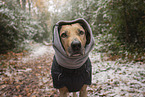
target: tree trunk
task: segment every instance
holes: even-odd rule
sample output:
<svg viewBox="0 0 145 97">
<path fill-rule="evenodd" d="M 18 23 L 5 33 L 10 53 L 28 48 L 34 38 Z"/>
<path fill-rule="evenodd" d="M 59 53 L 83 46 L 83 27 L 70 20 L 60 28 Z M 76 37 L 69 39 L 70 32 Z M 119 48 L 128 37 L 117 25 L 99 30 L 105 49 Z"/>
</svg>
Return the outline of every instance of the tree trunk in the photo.
<svg viewBox="0 0 145 97">
<path fill-rule="evenodd" d="M 18 5 L 20 6 L 20 0 L 17 0 Z"/>
<path fill-rule="evenodd" d="M 22 0 L 22 8 L 25 12 L 26 8 L 26 0 Z"/>
<path fill-rule="evenodd" d="M 28 0 L 29 8 L 29 13 L 31 16 L 31 0 Z"/>
<path fill-rule="evenodd" d="M 123 9 L 124 18 L 125 24 L 125 38 L 126 36 L 125 42 L 130 43 L 129 34 L 130 36 L 129 27 L 129 26 L 127 18 L 127 14 L 126 11 L 127 13 L 126 6 L 126 1 L 125 0 L 121 0 L 124 2 L 122 3 L 124 8 Z"/>
</svg>

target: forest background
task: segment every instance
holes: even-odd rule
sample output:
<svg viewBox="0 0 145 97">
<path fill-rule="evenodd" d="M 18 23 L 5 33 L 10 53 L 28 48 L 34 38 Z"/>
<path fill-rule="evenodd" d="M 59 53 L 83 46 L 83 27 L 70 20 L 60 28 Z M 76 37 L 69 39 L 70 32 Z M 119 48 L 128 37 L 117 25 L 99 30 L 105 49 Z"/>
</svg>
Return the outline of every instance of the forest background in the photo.
<svg viewBox="0 0 145 97">
<path fill-rule="evenodd" d="M 145 39 L 145 4 L 144 0 L 74 0 L 18 0 L 0 0 L 0 42 L 1 40 L 0 49 L 0 53 L 6 53 L 10 51 L 18 52 L 29 49 L 28 43 L 32 42 L 36 42 L 43 43 L 52 41 L 52 28 L 55 23 L 60 20 L 72 20 L 78 18 L 82 18 L 86 19 L 89 23 L 92 29 L 94 36 L 97 40 L 99 44 L 103 45 L 95 50 L 99 52 L 104 52 L 111 56 L 116 55 L 121 56 L 122 58 L 126 56 L 126 52 L 128 52 L 130 57 L 135 53 L 136 57 L 144 55 Z"/>
</svg>

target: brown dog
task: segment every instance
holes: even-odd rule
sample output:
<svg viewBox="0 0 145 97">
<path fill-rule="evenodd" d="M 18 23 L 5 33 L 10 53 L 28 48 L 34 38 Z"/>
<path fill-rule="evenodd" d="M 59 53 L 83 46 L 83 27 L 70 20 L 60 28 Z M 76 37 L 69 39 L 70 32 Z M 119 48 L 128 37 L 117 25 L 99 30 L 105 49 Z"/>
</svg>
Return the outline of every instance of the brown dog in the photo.
<svg viewBox="0 0 145 97">
<path fill-rule="evenodd" d="M 85 31 L 82 26 L 78 23 L 74 23 L 76 24 L 67 25 L 63 25 L 60 30 L 60 35 L 62 44 L 68 56 L 79 56 L 84 54 L 85 52 L 86 39 L 86 35 Z M 60 97 L 67 97 L 68 89 L 65 87 L 59 89 L 60 93 Z M 80 91 L 80 97 L 87 97 L 87 90 L 86 92 L 87 85 L 84 85 Z M 76 97 L 76 95 L 77 94 L 73 93 L 73 96 Z"/>
</svg>

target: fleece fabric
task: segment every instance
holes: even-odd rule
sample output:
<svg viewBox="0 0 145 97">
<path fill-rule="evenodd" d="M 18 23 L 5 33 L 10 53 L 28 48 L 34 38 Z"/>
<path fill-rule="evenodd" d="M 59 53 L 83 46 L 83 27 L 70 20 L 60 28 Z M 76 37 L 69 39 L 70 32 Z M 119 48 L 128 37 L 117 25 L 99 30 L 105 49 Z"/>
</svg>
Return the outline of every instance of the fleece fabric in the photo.
<svg viewBox="0 0 145 97">
<path fill-rule="evenodd" d="M 53 47 L 55 51 L 55 54 L 56 60 L 60 66 L 61 65 L 63 67 L 70 69 L 76 69 L 81 67 L 88 59 L 89 52 L 91 51 L 94 45 L 94 40 L 93 36 L 92 31 L 89 24 L 88 23 L 85 19 L 80 18 L 75 20 L 69 21 L 60 21 L 56 23 L 53 30 L 54 30 L 53 33 L 54 31 L 53 36 Z M 66 53 L 61 43 L 60 38 L 59 31 L 59 27 L 63 26 L 62 25 L 72 24 L 75 23 L 80 23 L 82 27 L 86 29 L 88 34 L 87 39 L 87 43 L 85 49 L 85 54 L 81 56 L 69 57 Z"/>
</svg>

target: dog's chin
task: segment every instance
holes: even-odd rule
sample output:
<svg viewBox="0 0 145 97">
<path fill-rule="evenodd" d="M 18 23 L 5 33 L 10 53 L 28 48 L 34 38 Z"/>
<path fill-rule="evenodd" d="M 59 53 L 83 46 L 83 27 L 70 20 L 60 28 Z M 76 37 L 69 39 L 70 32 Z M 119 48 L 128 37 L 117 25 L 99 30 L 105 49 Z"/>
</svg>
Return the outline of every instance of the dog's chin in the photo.
<svg viewBox="0 0 145 97">
<path fill-rule="evenodd" d="M 73 53 L 69 53 L 68 56 L 71 57 L 75 57 L 82 56 L 86 53 L 82 52 L 71 52 Z"/>
<path fill-rule="evenodd" d="M 72 54 L 71 56 L 75 57 L 83 55 L 81 54 Z"/>
</svg>

